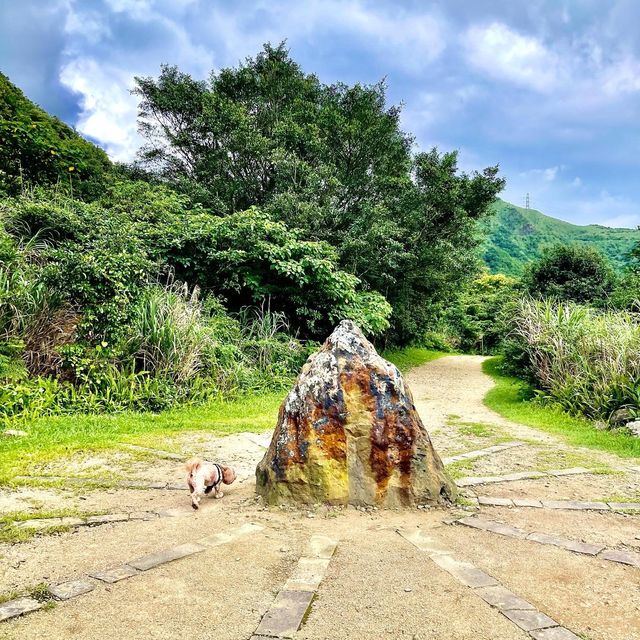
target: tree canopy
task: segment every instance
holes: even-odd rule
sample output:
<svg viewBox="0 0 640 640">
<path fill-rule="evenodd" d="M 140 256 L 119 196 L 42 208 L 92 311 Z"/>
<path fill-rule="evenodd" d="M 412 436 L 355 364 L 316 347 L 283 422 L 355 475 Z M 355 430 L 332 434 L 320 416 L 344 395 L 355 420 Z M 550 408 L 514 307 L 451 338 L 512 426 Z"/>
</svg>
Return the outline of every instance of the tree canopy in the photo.
<svg viewBox="0 0 640 640">
<path fill-rule="evenodd" d="M 457 284 L 477 274 L 477 223 L 504 185 L 496 166 L 468 175 L 458 171 L 456 152 L 413 153 L 413 138 L 400 129 L 400 108 L 387 105 L 384 82 L 373 85 L 322 84 L 315 75 L 306 75 L 281 43 L 277 48 L 267 44 L 259 54 L 238 67 L 213 73 L 208 81 L 198 81 L 174 67 L 164 66 L 158 78 L 137 78 L 135 93 L 140 97 L 139 124 L 146 143 L 139 156 L 144 166 L 168 184 L 222 218 L 256 206 L 272 219 L 298 231 L 305 240 L 328 242 L 335 249 L 341 268 L 359 278 L 365 288 L 382 294 L 394 308 L 390 338 L 403 343 L 421 339 L 430 323 L 455 294 Z"/>
</svg>

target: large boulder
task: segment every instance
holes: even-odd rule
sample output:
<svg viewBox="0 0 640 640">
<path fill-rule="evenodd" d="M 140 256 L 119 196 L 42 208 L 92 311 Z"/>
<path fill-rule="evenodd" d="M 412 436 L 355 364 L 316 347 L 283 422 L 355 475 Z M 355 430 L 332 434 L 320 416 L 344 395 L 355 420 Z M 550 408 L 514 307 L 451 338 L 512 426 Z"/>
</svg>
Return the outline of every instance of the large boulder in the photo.
<svg viewBox="0 0 640 640">
<path fill-rule="evenodd" d="M 342 321 L 320 349 L 307 360 L 295 384 L 281 406 L 277 425 L 269 448 L 256 470 L 257 491 L 270 504 L 297 503 L 327 503 L 395 507 L 425 504 L 447 503 L 455 498 L 455 486 L 446 473 L 415 408 L 411 394 L 397 368 L 382 358 L 353 322 Z"/>
</svg>

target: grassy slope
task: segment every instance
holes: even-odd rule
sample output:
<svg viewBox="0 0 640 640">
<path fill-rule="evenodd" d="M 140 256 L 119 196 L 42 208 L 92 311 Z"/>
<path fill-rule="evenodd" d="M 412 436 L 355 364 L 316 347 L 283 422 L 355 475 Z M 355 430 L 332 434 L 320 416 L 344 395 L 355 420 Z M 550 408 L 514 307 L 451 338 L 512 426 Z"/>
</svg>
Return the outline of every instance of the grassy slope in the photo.
<svg viewBox="0 0 640 640">
<path fill-rule="evenodd" d="M 495 215 L 487 220 L 488 237 L 485 244 L 484 259 L 491 272 L 517 276 L 521 274 L 526 263 L 538 257 L 545 246 L 557 243 L 571 244 L 573 243 L 593 245 L 609 258 L 617 269 L 622 269 L 626 263 L 626 256 L 635 244 L 640 241 L 640 231 L 633 229 L 619 229 L 604 227 L 597 225 L 579 226 L 547 216 L 535 210 L 527 210 L 498 199 L 494 205 Z"/>
<path fill-rule="evenodd" d="M 509 420 L 563 436 L 569 444 L 607 451 L 626 458 L 640 458 L 640 439 L 620 433 L 596 429 L 590 421 L 571 416 L 555 408 L 543 406 L 533 402 L 523 400 L 520 393 L 523 383 L 517 379 L 503 375 L 499 369 L 500 357 L 487 359 L 483 364 L 484 371 L 494 379 L 496 386 L 488 392 L 484 400 L 487 406 Z"/>
</svg>

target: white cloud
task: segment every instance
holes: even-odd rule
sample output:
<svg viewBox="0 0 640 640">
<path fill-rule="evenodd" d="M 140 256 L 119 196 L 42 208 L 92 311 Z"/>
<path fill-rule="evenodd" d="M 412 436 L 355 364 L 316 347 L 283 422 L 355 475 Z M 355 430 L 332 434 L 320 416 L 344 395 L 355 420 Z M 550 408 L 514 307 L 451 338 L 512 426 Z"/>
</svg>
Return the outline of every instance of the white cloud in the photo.
<svg viewBox="0 0 640 640">
<path fill-rule="evenodd" d="M 268 41 L 275 43 L 286 39 L 290 43 L 301 42 L 313 38 L 328 38 L 347 35 L 359 46 L 383 58 L 388 64 L 415 72 L 420 70 L 441 56 L 447 45 L 446 23 L 435 14 L 423 12 L 410 14 L 396 6 L 364 2 L 360 0 L 311 0 L 307 2 L 277 2 L 261 3 L 258 7 L 264 18 L 257 24 L 247 20 L 256 19 L 254 14 L 241 11 L 229 11 L 227 6 L 213 7 L 209 14 L 208 24 L 227 50 L 227 64 L 233 64 L 237 61 L 255 53 L 263 43 Z"/>
<path fill-rule="evenodd" d="M 533 37 L 520 34 L 501 22 L 494 22 L 486 26 L 473 26 L 464 34 L 464 43 L 468 62 L 489 76 L 499 80 L 504 80 L 542 92 L 552 91 L 559 83 L 563 74 L 561 62 L 557 55 L 543 45 L 541 41 Z"/>
<path fill-rule="evenodd" d="M 611 96 L 617 96 L 621 94 L 640 92 L 640 61 L 629 55 L 623 59 L 619 60 L 604 68 L 602 72 L 601 81 L 601 85 L 605 93 Z"/>
<path fill-rule="evenodd" d="M 100 142 L 113 160 L 128 161 L 133 158 L 141 142 L 136 129 L 137 101 L 129 92 L 133 85 L 133 75 L 119 69 L 103 64 L 99 64 L 93 59 L 77 60 L 69 63 L 62 68 L 60 76 L 61 83 L 82 96 L 81 103 L 82 110 L 75 127 L 83 134 Z"/>
<path fill-rule="evenodd" d="M 640 213 L 638 205 L 627 197 L 610 193 L 603 189 L 596 196 L 586 200 L 582 200 L 575 203 L 575 211 L 581 220 L 586 220 L 596 224 L 612 227 L 634 227 L 640 224 Z"/>
<path fill-rule="evenodd" d="M 603 226 L 615 228 L 634 228 L 640 225 L 640 214 L 621 214 L 611 218 L 607 219 L 600 223 Z"/>
<path fill-rule="evenodd" d="M 565 166 L 555 166 L 543 169 L 533 169 L 519 173 L 520 177 L 527 179 L 532 178 L 536 180 L 541 180 L 545 182 L 553 182 L 557 177 L 559 172 L 563 170 Z"/>
</svg>

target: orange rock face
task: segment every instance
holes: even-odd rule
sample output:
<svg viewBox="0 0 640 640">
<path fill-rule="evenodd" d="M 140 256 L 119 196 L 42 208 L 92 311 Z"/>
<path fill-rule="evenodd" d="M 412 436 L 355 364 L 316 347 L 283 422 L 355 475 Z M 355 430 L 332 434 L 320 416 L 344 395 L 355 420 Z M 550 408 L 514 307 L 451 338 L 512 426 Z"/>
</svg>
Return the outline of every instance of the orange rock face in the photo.
<svg viewBox="0 0 640 640">
<path fill-rule="evenodd" d="M 256 470 L 257 490 L 269 504 L 294 503 L 316 503 L 347 504 L 392 507 L 450 502 L 455 496 L 455 485 L 448 477 L 415 408 L 411 394 L 397 368 L 380 357 L 353 322 L 343 320 L 319 351 L 309 358 L 295 384 L 282 405 L 271 445 Z"/>
</svg>

